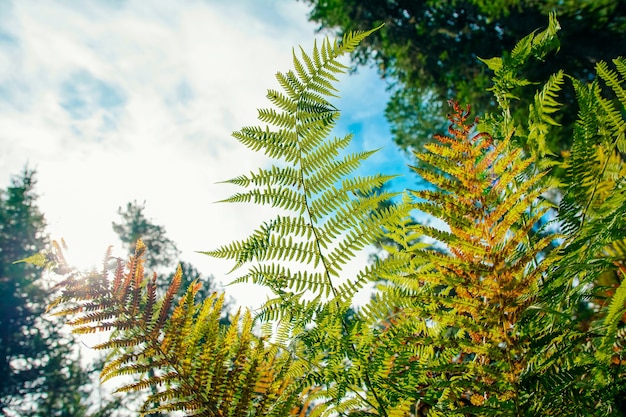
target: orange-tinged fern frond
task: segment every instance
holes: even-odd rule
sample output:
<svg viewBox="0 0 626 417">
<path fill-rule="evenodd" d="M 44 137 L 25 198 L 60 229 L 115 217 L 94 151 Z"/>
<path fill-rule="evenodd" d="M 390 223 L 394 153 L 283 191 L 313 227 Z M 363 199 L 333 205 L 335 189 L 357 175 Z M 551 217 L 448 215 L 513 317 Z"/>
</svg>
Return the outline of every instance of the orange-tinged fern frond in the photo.
<svg viewBox="0 0 626 417">
<path fill-rule="evenodd" d="M 132 377 L 134 381 L 125 383 L 117 392 L 152 390 L 140 412 L 146 414 L 168 411 L 182 411 L 188 415 L 209 416 L 249 415 L 286 416 L 299 400 L 301 392 L 298 372 L 291 368 L 293 360 L 286 352 L 265 346 L 262 339 L 253 334 L 253 321 L 249 312 L 234 317 L 233 323 L 227 328 L 220 324 L 224 297 L 215 293 L 198 305 L 194 298 L 200 287 L 199 283 L 193 282 L 182 296 L 177 295 L 183 274 L 179 266 L 166 293 L 159 299 L 156 294 L 156 275 L 148 276 L 144 270 L 142 257 L 147 248 L 139 240 L 135 253 L 123 268 L 119 259 L 112 275 L 108 269 L 111 259 L 108 251 L 103 272 L 81 277 L 80 273 L 73 272 L 57 286 L 62 294 L 51 304 L 54 314 L 73 316 L 68 322 L 76 333 L 89 333 L 114 331 L 110 339 L 92 348 L 114 350 L 102 369 L 101 381 L 120 376 Z"/>
<path fill-rule="evenodd" d="M 377 361 L 388 365 L 384 372 L 403 386 L 414 384 L 417 390 L 415 401 L 424 401 L 436 410 L 463 413 L 485 411 L 497 406 L 513 414 L 519 411 L 519 384 L 525 368 L 525 356 L 529 342 L 522 334 L 518 323 L 533 299 L 538 282 L 551 260 L 549 248 L 558 235 L 537 236 L 534 230 L 551 207 L 542 200 L 542 177 L 529 170 L 535 167 L 533 159 L 524 159 L 521 151 L 512 147 L 509 134 L 499 140 L 474 129 L 478 118 L 471 118 L 470 107 L 463 108 L 452 101 L 448 135 L 436 136 L 436 143 L 425 147 L 426 151 L 415 155 L 423 163 L 414 169 L 435 186 L 434 190 L 413 191 L 414 207 L 440 219 L 446 226 L 411 225 L 411 231 L 434 239 L 439 244 L 428 248 L 408 247 L 414 271 L 389 277 L 390 284 L 381 288 L 391 293 L 397 308 L 393 323 L 383 331 L 382 343 L 387 345 L 386 353 L 395 352 L 393 358 L 382 358 Z M 399 397 L 398 412 L 405 409 L 405 398 Z M 427 363 L 429 371 L 421 367 Z"/>
</svg>

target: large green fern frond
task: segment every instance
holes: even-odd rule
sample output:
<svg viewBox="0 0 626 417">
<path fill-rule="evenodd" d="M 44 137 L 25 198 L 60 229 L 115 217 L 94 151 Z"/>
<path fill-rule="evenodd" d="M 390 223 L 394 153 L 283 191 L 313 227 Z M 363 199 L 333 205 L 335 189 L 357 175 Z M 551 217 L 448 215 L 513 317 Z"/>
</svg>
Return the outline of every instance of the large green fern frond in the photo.
<svg viewBox="0 0 626 417">
<path fill-rule="evenodd" d="M 563 71 L 560 71 L 550 76 L 549 80 L 545 83 L 541 90 L 536 93 L 534 100 L 529 109 L 529 123 L 528 142 L 531 149 L 538 151 L 538 157 L 542 157 L 551 153 L 547 147 L 546 142 L 546 137 L 551 127 L 560 125 L 551 115 L 558 111 L 560 105 L 557 99 L 557 94 L 560 90 L 565 78 Z"/>
<path fill-rule="evenodd" d="M 567 188 L 563 200 L 562 217 L 570 230 L 581 230 L 587 218 L 600 214 L 607 209 L 605 202 L 609 196 L 620 193 L 624 176 L 623 154 L 626 149 L 626 123 L 625 119 L 626 103 L 623 86 L 626 81 L 613 71 L 609 70 L 605 63 L 599 63 L 597 67 L 599 79 L 604 80 L 618 98 L 615 102 L 603 96 L 603 90 L 596 80 L 588 86 L 574 80 L 574 85 L 580 107 L 579 118 L 574 131 L 574 142 L 570 157 L 564 162 L 567 169 Z M 623 64 L 624 59 L 616 59 L 615 62 Z"/>
<path fill-rule="evenodd" d="M 316 391 L 316 399 L 327 405 L 315 408 L 320 413 L 345 412 L 349 410 L 376 410 L 384 416 L 387 404 L 369 400 L 362 393 L 364 387 L 375 393 L 376 389 L 361 368 L 356 365 L 359 349 L 345 317 L 354 296 L 367 285 L 378 280 L 390 267 L 384 259 L 349 277 L 343 270 L 362 249 L 376 241 L 393 224 L 403 222 L 408 215 L 407 205 L 382 206 L 396 194 L 377 191 L 393 176 L 379 175 L 355 177 L 356 169 L 374 152 L 345 153 L 352 136 L 329 138 L 339 113 L 329 100 L 335 96 L 337 76 L 348 68 L 338 61 L 342 55 L 352 51 L 361 40 L 373 31 L 350 33 L 339 43 L 326 40 L 314 45 L 312 55 L 302 49 L 293 55 L 294 70 L 276 74 L 283 91 L 269 90 L 268 98 L 274 107 L 259 111 L 259 119 L 265 126 L 244 128 L 233 135 L 250 149 L 262 151 L 276 160 L 273 166 L 226 181 L 246 189 L 223 201 L 272 205 L 281 212 L 263 223 L 247 238 L 223 246 L 206 254 L 235 261 L 233 270 L 246 267 L 246 271 L 232 282 L 250 282 L 263 285 L 274 293 L 258 312 L 257 321 L 274 320 L 290 323 L 292 333 L 299 342 L 291 346 L 301 346 L 305 351 L 320 350 L 335 353 L 306 358 L 310 365 L 309 378 L 320 384 L 332 374 L 335 384 Z M 326 341 L 320 348 L 316 328 L 323 329 Z"/>
</svg>

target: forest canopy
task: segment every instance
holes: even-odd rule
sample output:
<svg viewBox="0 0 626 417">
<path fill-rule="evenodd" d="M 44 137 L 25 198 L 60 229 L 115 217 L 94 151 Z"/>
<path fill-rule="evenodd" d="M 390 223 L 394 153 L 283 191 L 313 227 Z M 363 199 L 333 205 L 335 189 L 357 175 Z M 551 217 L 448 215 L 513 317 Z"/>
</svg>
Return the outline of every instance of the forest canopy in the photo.
<svg viewBox="0 0 626 417">
<path fill-rule="evenodd" d="M 480 60 L 501 56 L 503 52 L 512 50 L 518 40 L 544 26 L 549 12 L 557 13 L 561 29 L 558 38 L 560 46 L 538 60 L 530 59 L 525 62 L 521 74 L 531 82 L 543 83 L 559 69 L 578 80 L 586 82 L 595 78 L 594 65 L 601 61 L 608 62 L 615 57 L 626 55 L 626 0 L 581 0 L 561 1 L 503 0 L 495 1 L 473 0 L 406 0 L 303 0 L 312 6 L 309 18 L 322 28 L 338 34 L 385 25 L 382 29 L 364 41 L 352 57 L 360 65 L 375 64 L 383 77 L 389 80 L 392 92 L 386 111 L 397 144 L 408 151 L 419 148 L 445 127 L 446 101 L 451 98 L 468 103 L 483 111 L 495 111 L 497 103 L 483 91 L 490 85 L 491 72 Z M 548 140 L 549 149 L 556 154 L 569 149 L 577 107 L 574 92 L 566 91 L 559 99 L 565 110 L 555 116 L 564 128 L 554 132 Z M 533 99 L 532 89 L 511 91 L 521 101 L 515 116 L 520 122 Z"/>
</svg>

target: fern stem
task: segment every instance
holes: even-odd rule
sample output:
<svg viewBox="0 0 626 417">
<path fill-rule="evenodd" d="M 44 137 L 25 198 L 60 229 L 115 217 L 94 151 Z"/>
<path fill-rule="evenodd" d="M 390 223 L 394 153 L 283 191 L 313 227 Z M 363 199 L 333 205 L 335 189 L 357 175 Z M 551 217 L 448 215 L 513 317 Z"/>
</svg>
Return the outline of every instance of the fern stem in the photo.
<svg viewBox="0 0 626 417">
<path fill-rule="evenodd" d="M 514 368 L 514 362 L 511 356 L 511 348 L 513 345 L 513 341 L 508 333 L 507 328 L 506 318 L 504 313 L 505 309 L 504 301 L 500 295 L 500 320 L 502 325 L 506 346 L 506 357 L 507 363 L 509 367 L 510 372 L 513 372 Z M 513 385 L 514 395 L 515 415 L 519 417 L 523 416 L 519 400 L 521 394 L 520 393 L 517 375 L 513 375 L 515 376 L 515 380 L 509 382 Z"/>
</svg>

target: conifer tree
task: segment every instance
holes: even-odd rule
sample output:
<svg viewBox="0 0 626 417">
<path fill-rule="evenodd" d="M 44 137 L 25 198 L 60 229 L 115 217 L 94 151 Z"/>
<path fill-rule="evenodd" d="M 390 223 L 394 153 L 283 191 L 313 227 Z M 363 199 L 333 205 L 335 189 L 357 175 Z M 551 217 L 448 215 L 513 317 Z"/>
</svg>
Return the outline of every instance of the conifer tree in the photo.
<svg viewBox="0 0 626 417">
<path fill-rule="evenodd" d="M 34 252 L 44 250 L 49 245 L 45 219 L 37 205 L 36 182 L 36 172 L 27 168 L 19 175 L 12 178 L 9 186 L 0 191 L 0 376 L 0 416 L 67 416 L 77 417 L 86 415 L 87 408 L 85 388 L 88 381 L 88 375 L 81 367 L 76 347 L 69 335 L 60 333 L 59 328 L 63 325 L 59 320 L 43 314 L 47 303 L 51 301 L 53 294 L 41 271 L 26 263 L 14 263 L 14 261 Z"/>
<path fill-rule="evenodd" d="M 124 208 L 118 207 L 119 222 L 113 222 L 112 227 L 130 256 L 133 252 L 135 243 L 141 238 L 150 249 L 150 253 L 146 257 L 146 266 L 152 269 L 159 268 L 171 268 L 176 262 L 180 252 L 175 243 L 168 237 L 164 226 L 155 224 L 152 219 L 147 218 L 145 214 L 145 202 L 141 204 L 136 201 L 128 202 Z"/>
</svg>

